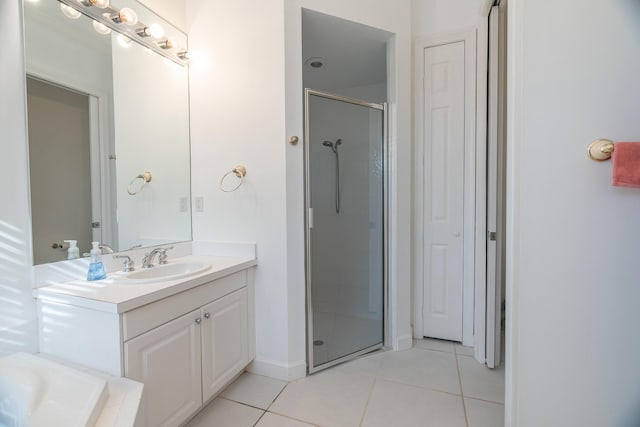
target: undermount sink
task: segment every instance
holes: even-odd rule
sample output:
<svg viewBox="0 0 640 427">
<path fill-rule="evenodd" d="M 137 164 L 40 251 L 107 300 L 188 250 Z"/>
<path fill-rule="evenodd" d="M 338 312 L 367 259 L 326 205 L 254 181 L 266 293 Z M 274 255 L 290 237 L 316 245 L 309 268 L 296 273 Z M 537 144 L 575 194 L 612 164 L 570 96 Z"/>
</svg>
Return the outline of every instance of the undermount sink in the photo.
<svg viewBox="0 0 640 427">
<path fill-rule="evenodd" d="M 182 262 L 156 266 L 140 270 L 130 273 L 125 276 L 122 276 L 123 281 L 129 282 L 144 283 L 159 281 L 169 281 L 196 275 L 201 273 L 211 268 L 211 265 L 198 262 Z"/>
</svg>

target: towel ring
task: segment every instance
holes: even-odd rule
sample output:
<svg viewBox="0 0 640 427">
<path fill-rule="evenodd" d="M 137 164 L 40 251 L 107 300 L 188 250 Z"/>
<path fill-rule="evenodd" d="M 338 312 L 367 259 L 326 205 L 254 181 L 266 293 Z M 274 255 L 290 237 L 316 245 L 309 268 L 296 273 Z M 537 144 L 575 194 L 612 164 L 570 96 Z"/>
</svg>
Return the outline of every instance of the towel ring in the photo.
<svg viewBox="0 0 640 427">
<path fill-rule="evenodd" d="M 247 172 L 245 166 L 239 165 L 233 169 L 223 175 L 221 179 L 219 184 L 219 188 L 224 192 L 232 192 L 237 190 L 242 184 Z M 226 189 L 223 184 L 226 178 L 232 174 L 234 174 L 239 180 L 237 184 L 232 188 Z"/>
<path fill-rule="evenodd" d="M 127 188 L 128 195 L 135 195 L 139 193 L 143 189 L 145 185 L 151 181 L 152 177 L 151 172 L 147 172 L 138 175 L 131 180 Z M 142 181 L 139 187 L 135 190 L 132 189 L 133 185 L 139 180 Z"/>
</svg>

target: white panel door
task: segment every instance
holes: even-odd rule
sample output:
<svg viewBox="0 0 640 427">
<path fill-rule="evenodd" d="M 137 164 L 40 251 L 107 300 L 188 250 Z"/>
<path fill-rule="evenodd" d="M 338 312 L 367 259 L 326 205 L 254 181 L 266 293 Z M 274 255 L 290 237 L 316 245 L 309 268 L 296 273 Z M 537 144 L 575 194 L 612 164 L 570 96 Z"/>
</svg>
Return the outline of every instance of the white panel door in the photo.
<svg viewBox="0 0 640 427">
<path fill-rule="evenodd" d="M 203 401 L 205 402 L 209 399 L 237 374 L 242 371 L 249 361 L 248 336 L 247 289 L 244 288 L 215 301 L 201 309 L 203 314 L 202 331 L 202 345 Z"/>
<path fill-rule="evenodd" d="M 424 170 L 424 233 L 423 336 L 459 341 L 462 341 L 463 309 L 463 277 L 464 163 L 465 125 L 465 47 L 463 41 L 427 48 L 424 52 L 423 118 Z"/>
<path fill-rule="evenodd" d="M 177 426 L 188 418 L 202 406 L 201 381 L 200 311 L 197 310 L 146 333 L 125 343 L 125 377 L 144 383 L 144 391 L 143 395 L 147 426 Z"/>
</svg>

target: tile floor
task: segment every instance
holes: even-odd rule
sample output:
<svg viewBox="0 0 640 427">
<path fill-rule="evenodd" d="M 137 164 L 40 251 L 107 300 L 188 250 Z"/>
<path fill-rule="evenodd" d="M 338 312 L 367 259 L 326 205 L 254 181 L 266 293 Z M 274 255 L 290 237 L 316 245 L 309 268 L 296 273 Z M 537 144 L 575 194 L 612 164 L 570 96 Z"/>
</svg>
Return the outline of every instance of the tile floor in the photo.
<svg viewBox="0 0 640 427">
<path fill-rule="evenodd" d="M 475 361 L 471 356 L 471 349 L 445 341 L 431 340 L 416 340 L 412 349 L 407 351 L 376 353 L 290 383 L 245 373 L 226 389 L 194 419 L 186 427 L 303 427 L 307 426 L 338 427 L 376 426 L 411 427 L 417 426 L 450 427 L 502 427 L 504 407 L 504 369 L 490 370 Z"/>
</svg>

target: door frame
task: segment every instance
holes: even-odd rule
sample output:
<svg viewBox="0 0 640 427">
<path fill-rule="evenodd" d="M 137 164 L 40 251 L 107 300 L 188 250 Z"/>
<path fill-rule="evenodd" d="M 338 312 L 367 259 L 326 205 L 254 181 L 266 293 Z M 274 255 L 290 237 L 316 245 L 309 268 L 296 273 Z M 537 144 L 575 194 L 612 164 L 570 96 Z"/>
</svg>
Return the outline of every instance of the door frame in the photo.
<svg viewBox="0 0 640 427">
<path fill-rule="evenodd" d="M 306 332 L 307 372 L 311 374 L 355 358 L 375 350 L 387 347 L 390 335 L 389 312 L 389 179 L 389 124 L 388 103 L 379 104 L 311 89 L 304 89 L 304 188 L 305 192 L 304 199 L 305 256 L 306 308 Z M 310 209 L 311 202 L 309 173 L 310 169 L 310 145 L 309 100 L 311 95 L 381 110 L 383 114 L 383 214 L 383 299 L 382 303 L 383 317 L 383 329 L 382 342 L 320 365 L 314 367 L 313 358 L 313 316 L 311 292 L 311 274 L 312 270 L 311 255 L 311 227 L 313 220 Z"/>
<path fill-rule="evenodd" d="M 493 6 L 489 13 L 489 28 L 488 105 L 487 159 L 488 163 L 487 200 L 487 232 L 494 232 L 494 238 L 487 241 L 487 293 L 486 316 L 487 320 L 486 335 L 486 363 L 489 368 L 496 368 L 502 364 L 502 309 L 504 276 L 503 271 L 504 235 L 504 172 L 505 144 L 504 140 L 505 122 L 505 86 L 505 45 L 504 41 L 505 31 L 505 20 L 504 13 L 499 6 Z"/>
<path fill-rule="evenodd" d="M 474 354 L 477 360 L 484 362 L 484 343 L 480 346 L 482 340 L 475 339 L 474 334 L 485 327 L 485 319 L 484 310 L 476 310 L 486 305 L 486 120 L 478 119 L 486 116 L 486 43 L 484 43 L 486 29 L 480 25 L 465 31 L 445 34 L 416 40 L 414 47 L 414 83 L 416 88 L 423 88 L 423 67 L 424 49 L 462 41 L 465 45 L 465 162 L 464 193 L 463 292 L 463 345 L 475 347 Z M 424 99 L 423 90 L 417 90 L 414 99 L 416 112 L 414 158 L 414 270 L 413 337 L 419 339 L 423 338 L 424 222 L 424 147 L 418 142 L 423 140 L 423 129 L 421 117 L 424 113 Z"/>
<path fill-rule="evenodd" d="M 114 194 L 116 190 L 114 182 L 115 174 L 112 170 L 114 147 L 110 131 L 109 94 L 100 89 L 87 84 L 74 77 L 51 72 L 35 64 L 28 63 L 26 69 L 26 76 L 76 92 L 89 96 L 90 131 L 90 153 L 92 204 L 92 221 L 98 220 L 101 226 L 98 233 L 92 228 L 93 239 L 99 234 L 101 242 L 108 242 L 110 246 L 118 247 L 115 199 Z"/>
</svg>

